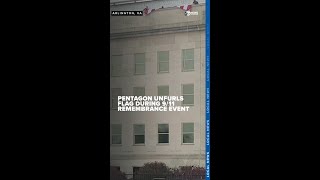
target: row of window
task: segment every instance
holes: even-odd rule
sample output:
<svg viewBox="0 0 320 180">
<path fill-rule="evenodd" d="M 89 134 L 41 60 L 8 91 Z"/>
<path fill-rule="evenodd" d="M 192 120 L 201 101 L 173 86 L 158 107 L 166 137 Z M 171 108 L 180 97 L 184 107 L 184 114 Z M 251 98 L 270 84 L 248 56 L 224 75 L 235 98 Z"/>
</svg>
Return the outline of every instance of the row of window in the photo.
<svg viewBox="0 0 320 180">
<path fill-rule="evenodd" d="M 194 123 L 182 123 L 182 144 L 193 144 L 194 142 Z M 145 125 L 143 124 L 134 124 L 133 127 L 133 141 L 134 145 L 144 145 L 145 143 Z M 122 143 L 122 124 L 111 124 L 111 144 L 116 145 L 121 145 Z M 157 130 L 158 136 L 158 144 L 168 144 L 169 142 L 169 124 L 158 124 L 158 132 Z"/>
<path fill-rule="evenodd" d="M 194 49 L 183 49 L 182 52 L 182 71 L 193 71 L 194 69 Z M 158 51 L 157 54 L 157 69 L 158 73 L 168 73 L 169 71 L 169 51 Z M 145 53 L 136 53 L 138 54 L 134 54 L 134 74 L 137 75 L 141 75 L 145 74 L 146 70 L 145 62 L 146 63 Z M 120 55 L 113 55 L 111 59 L 111 76 L 113 77 L 117 77 L 121 75 L 122 63 L 122 56 Z"/>
<path fill-rule="evenodd" d="M 182 84 L 181 89 L 182 87 L 182 95 L 184 99 L 182 102 L 183 105 L 187 105 L 190 106 L 194 105 L 194 84 Z M 119 107 L 117 106 L 118 100 L 118 96 L 122 96 L 122 88 L 111 88 L 111 103 L 112 109 L 116 109 Z M 161 85 L 163 86 L 158 86 L 158 96 L 169 96 L 169 86 L 167 85 Z M 133 87 L 133 95 L 136 96 L 145 96 L 145 87 Z"/>
</svg>

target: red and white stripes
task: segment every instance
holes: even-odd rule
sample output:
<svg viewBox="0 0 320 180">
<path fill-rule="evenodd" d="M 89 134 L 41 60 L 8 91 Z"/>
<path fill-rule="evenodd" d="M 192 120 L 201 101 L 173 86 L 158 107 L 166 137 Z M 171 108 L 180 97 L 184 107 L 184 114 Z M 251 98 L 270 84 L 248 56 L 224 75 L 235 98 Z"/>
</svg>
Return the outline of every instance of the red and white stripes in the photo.
<svg viewBox="0 0 320 180">
<path fill-rule="evenodd" d="M 179 8 L 185 11 L 189 11 L 192 7 L 192 5 L 183 5 L 181 6 L 176 6 Z M 149 9 L 148 6 L 143 10 L 145 16 L 146 15 L 147 15 L 156 10 L 158 9 Z M 161 9 L 160 7 L 159 9 Z"/>
<path fill-rule="evenodd" d="M 192 7 L 192 5 L 182 5 L 184 6 L 180 6 L 180 8 L 186 11 L 190 10 Z"/>
<path fill-rule="evenodd" d="M 147 15 L 151 13 L 153 11 L 155 11 L 155 9 L 149 9 L 147 6 L 143 11 L 145 15 Z"/>
</svg>

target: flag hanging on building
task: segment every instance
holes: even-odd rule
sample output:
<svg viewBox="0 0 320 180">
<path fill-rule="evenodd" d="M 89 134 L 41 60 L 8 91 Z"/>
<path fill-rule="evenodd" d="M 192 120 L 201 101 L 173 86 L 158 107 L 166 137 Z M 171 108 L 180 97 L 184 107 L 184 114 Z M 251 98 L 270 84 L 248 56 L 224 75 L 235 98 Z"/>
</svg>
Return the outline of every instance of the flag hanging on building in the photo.
<svg viewBox="0 0 320 180">
<path fill-rule="evenodd" d="M 151 12 L 155 10 L 156 9 L 150 9 L 149 10 L 148 5 L 143 11 L 145 15 L 147 15 L 151 13 Z"/>
<path fill-rule="evenodd" d="M 180 6 L 180 8 L 186 11 L 189 11 L 192 7 L 192 5 L 182 5 L 184 6 Z"/>
<path fill-rule="evenodd" d="M 181 6 L 176 6 L 179 8 L 185 11 L 189 11 L 192 7 L 192 5 L 183 5 Z M 149 9 L 147 5 L 145 9 L 144 7 L 143 13 L 144 11 L 144 15 L 147 15 L 156 10 L 157 9 Z M 162 7 L 163 8 L 158 8 L 160 9 L 164 8 Z"/>
</svg>

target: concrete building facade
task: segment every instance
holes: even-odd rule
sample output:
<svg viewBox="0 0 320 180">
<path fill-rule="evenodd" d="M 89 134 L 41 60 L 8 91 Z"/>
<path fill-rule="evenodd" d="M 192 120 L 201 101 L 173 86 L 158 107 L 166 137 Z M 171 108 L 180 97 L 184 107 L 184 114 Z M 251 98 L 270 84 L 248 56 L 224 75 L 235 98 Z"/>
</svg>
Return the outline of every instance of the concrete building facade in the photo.
<svg viewBox="0 0 320 180">
<path fill-rule="evenodd" d="M 190 166 L 205 166 L 205 15 L 205 4 L 193 5 L 191 12 L 198 12 L 198 15 L 186 16 L 183 10 L 176 7 L 159 9 L 146 16 L 111 16 L 110 42 L 111 88 L 110 95 L 111 99 L 110 106 L 110 152 L 111 166 L 115 166 L 125 173 L 131 174 L 145 163 L 156 161 L 165 162 L 169 167 Z M 190 107 L 188 112 L 117 112 L 117 101 L 116 97 L 120 95 L 138 95 L 155 96 L 159 95 L 184 96 L 186 100 L 177 105 L 186 105 Z M 114 10 L 121 10 L 119 4 Z M 131 10 L 127 4 L 124 10 Z"/>
</svg>

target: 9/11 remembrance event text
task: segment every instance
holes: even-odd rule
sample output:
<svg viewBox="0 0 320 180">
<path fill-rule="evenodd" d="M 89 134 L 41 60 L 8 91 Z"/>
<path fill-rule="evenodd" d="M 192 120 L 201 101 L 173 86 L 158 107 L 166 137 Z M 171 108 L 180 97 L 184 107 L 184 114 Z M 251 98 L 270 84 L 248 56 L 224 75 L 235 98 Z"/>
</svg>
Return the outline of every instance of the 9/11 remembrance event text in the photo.
<svg viewBox="0 0 320 180">
<path fill-rule="evenodd" d="M 184 100 L 183 96 L 118 96 L 118 111 L 189 111 L 189 107 Z M 184 106 L 179 106 L 175 105 L 178 104 L 175 102 L 179 102 Z"/>
</svg>

